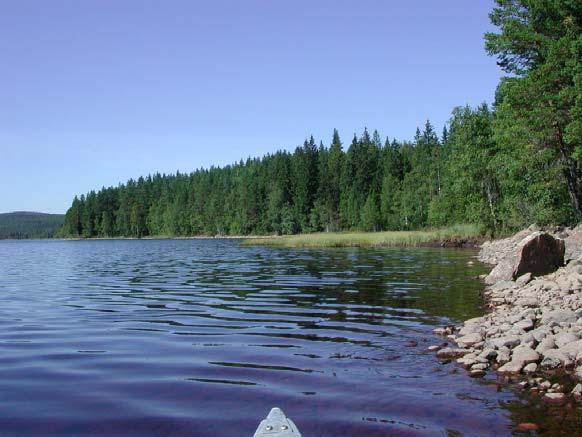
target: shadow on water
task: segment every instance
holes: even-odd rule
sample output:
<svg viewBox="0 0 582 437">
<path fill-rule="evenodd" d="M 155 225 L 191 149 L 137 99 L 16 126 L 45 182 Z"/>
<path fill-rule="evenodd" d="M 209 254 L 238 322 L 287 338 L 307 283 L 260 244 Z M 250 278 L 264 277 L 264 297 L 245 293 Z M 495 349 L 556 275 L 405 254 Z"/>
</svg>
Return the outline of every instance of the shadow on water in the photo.
<svg viewBox="0 0 582 437">
<path fill-rule="evenodd" d="M 557 432 L 574 423 L 569 416 L 562 420 L 533 403 L 524 404 L 514 391 L 498 385 L 495 379 L 473 380 L 452 363 L 440 363 L 424 349 L 431 343 L 441 341 L 430 334 L 435 326 L 483 314 L 476 276 L 486 271 L 483 266 L 468 264 L 475 252 L 449 249 L 277 249 L 240 247 L 236 241 L 204 240 L 163 240 L 159 241 L 40 241 L 0 242 L 0 392 L 2 396 L 0 427 L 4 434 L 33 435 L 251 435 L 262 417 L 275 405 L 284 408 L 306 435 L 510 435 L 519 421 L 538 422 L 549 432 Z"/>
</svg>

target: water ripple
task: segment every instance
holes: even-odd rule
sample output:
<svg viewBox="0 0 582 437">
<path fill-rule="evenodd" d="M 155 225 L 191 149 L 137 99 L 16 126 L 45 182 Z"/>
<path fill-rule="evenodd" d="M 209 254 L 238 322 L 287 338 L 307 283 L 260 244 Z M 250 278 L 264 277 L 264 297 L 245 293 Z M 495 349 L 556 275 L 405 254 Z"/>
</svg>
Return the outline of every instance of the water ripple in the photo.
<svg viewBox="0 0 582 437">
<path fill-rule="evenodd" d="M 240 247 L 236 241 L 56 241 L 0 242 L 0 427 L 3 435 L 251 435 L 261 418 L 274 404 L 282 407 L 296 420 L 305 435 L 435 435 L 507 433 L 512 420 L 498 402 L 515 399 L 513 393 L 456 374 L 452 365 L 441 365 L 423 349 L 434 325 L 477 315 L 482 311 L 476 290 L 481 286 L 473 277 L 482 271 L 477 265 L 468 272 L 466 262 L 471 253 L 429 249 L 407 250 L 287 250 Z"/>
</svg>

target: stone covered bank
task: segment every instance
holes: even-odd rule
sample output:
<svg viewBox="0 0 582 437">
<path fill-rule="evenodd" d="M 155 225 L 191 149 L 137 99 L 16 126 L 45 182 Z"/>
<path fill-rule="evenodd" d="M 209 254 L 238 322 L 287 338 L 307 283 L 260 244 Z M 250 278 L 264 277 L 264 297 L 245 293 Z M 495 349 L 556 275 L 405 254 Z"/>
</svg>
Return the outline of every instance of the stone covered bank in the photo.
<svg viewBox="0 0 582 437">
<path fill-rule="evenodd" d="M 485 316 L 465 321 L 462 326 L 437 328 L 435 334 L 446 336 L 452 345 L 431 346 L 429 350 L 436 351 L 439 358 L 445 360 L 455 359 L 458 363 L 469 370 L 471 377 L 483 377 L 488 370 L 494 370 L 505 376 L 518 380 L 521 387 L 541 396 L 547 402 L 564 402 L 569 395 L 582 402 L 582 226 L 572 229 L 541 229 L 533 226 L 511 238 L 484 243 L 478 256 L 482 262 L 494 265 L 493 271 L 484 278 L 487 285 L 484 294 L 490 310 Z M 565 375 L 566 383 L 551 382 Z"/>
</svg>

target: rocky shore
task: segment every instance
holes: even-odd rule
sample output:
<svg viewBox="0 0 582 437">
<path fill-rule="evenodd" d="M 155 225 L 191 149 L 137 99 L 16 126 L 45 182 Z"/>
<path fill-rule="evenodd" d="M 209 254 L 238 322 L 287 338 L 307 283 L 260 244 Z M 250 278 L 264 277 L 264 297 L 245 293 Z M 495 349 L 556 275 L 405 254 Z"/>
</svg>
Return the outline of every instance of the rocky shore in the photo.
<svg viewBox="0 0 582 437">
<path fill-rule="evenodd" d="M 509 238 L 484 243 L 479 254 L 480 261 L 494 266 L 490 274 L 483 278 L 487 286 L 483 294 L 490 311 L 484 316 L 468 320 L 461 326 L 449 326 L 436 329 L 435 334 L 446 337 L 448 342 L 428 348 L 443 360 L 454 360 L 467 369 L 472 377 L 481 377 L 491 370 L 508 380 L 516 382 L 522 388 L 542 397 L 547 402 L 562 403 L 572 398 L 582 402 L 582 226 L 571 229 L 543 229 L 533 226 Z"/>
</svg>

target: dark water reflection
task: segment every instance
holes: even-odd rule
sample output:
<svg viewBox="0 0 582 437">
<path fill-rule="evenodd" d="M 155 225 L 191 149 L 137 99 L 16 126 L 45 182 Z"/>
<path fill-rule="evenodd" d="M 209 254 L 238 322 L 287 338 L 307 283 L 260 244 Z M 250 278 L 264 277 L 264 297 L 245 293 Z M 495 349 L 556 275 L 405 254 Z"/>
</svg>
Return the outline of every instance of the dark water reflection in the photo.
<svg viewBox="0 0 582 437">
<path fill-rule="evenodd" d="M 8 241 L 0 242 L 0 430 L 2 435 L 162 435 L 251 436 L 260 420 L 272 406 L 281 406 L 297 423 L 305 436 L 448 435 L 505 435 L 513 429 L 510 410 L 503 405 L 517 400 L 511 391 L 498 389 L 496 382 L 472 380 L 452 364 L 440 364 L 423 349 L 436 339 L 430 335 L 433 326 L 481 314 L 478 281 L 471 279 L 484 268 L 466 266 L 472 252 L 434 249 L 385 250 L 285 250 L 239 247 L 236 241 Z"/>
</svg>

